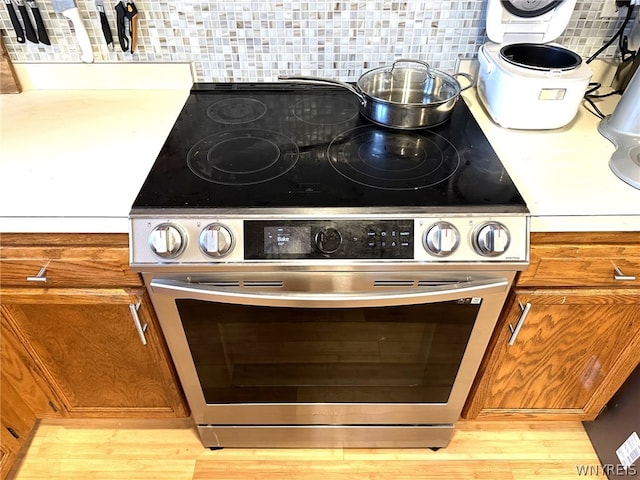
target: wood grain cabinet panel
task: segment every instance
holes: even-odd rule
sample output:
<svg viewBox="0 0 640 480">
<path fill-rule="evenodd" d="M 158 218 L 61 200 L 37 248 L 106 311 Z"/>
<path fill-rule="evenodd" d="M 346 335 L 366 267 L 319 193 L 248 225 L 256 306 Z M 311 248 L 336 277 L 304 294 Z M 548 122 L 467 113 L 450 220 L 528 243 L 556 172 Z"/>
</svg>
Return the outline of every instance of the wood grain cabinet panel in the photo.
<svg viewBox="0 0 640 480">
<path fill-rule="evenodd" d="M 590 286 L 599 287 L 638 287 L 640 283 L 640 232 L 622 232 L 613 234 L 600 233 L 596 234 L 532 234 L 532 242 L 530 252 L 530 267 L 520 274 L 517 282 L 518 286 L 555 287 L 569 286 L 582 287 Z M 616 279 L 616 266 L 620 270 Z"/>
<path fill-rule="evenodd" d="M 603 290 L 597 295 L 590 291 L 572 290 L 534 290 L 518 289 L 511 302 L 511 308 L 505 312 L 490 349 L 491 360 L 485 363 L 480 380 L 475 389 L 473 402 L 466 410 L 466 416 L 516 414 L 567 417 L 575 416 L 584 419 L 593 419 L 635 366 L 629 359 L 640 359 L 640 303 L 635 290 Z M 521 306 L 529 305 L 529 311 L 513 343 L 509 344 L 513 334 L 510 325 L 515 328 L 522 315 Z"/>
<path fill-rule="evenodd" d="M 498 322 L 463 413 L 465 418 L 488 417 L 500 418 L 520 415 L 530 418 L 591 420 L 595 418 L 640 361 L 640 243 L 640 233 L 605 234 L 601 233 L 561 234 L 532 234 L 531 267 L 520 275 Z M 614 279 L 614 263 L 626 275 L 637 278 Z"/>
<path fill-rule="evenodd" d="M 9 319 L 12 328 L 20 338 L 62 402 L 69 416 L 146 416 L 182 416 L 186 414 L 178 388 L 163 347 L 163 342 L 145 289 L 52 289 L 45 292 L 38 289 L 14 289 L 2 289 L 4 307 L 10 311 Z M 147 326 L 144 333 L 144 344 L 134 322 L 130 306 L 137 306 L 141 326 Z"/>
<path fill-rule="evenodd" d="M 5 479 L 21 449 L 25 444 L 36 422 L 36 416 L 27 403 L 23 400 L 21 395 L 13 386 L 3 371 L 0 374 L 0 478 Z"/>
<path fill-rule="evenodd" d="M 8 473 L 12 467 L 15 460 L 13 450 L 0 437 L 0 478 L 3 479 L 8 478 Z M 0 420 L 0 428 L 5 429 L 4 425 Z"/>
<path fill-rule="evenodd" d="M 6 247 L 1 250 L 0 264 L 3 286 L 48 287 L 84 287 L 91 288 L 99 286 L 141 286 L 142 282 L 138 274 L 130 270 L 128 263 L 128 248 L 124 246 L 106 248 L 86 246 L 49 246 L 45 247 Z"/>
<path fill-rule="evenodd" d="M 3 377 L 8 382 L 20 393 L 21 398 L 30 408 L 38 418 L 47 417 L 59 417 L 63 415 L 63 410 L 59 401 L 43 377 L 41 372 L 32 360 L 26 349 L 9 326 L 8 317 L 12 315 L 10 309 L 6 306 L 0 306 L 0 363 Z"/>
</svg>

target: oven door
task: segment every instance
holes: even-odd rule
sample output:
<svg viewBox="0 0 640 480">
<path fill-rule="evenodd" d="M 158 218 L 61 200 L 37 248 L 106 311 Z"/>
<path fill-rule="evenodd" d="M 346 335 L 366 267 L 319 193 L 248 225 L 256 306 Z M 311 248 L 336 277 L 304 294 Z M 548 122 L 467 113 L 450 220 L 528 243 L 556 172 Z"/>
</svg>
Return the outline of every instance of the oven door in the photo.
<svg viewBox="0 0 640 480">
<path fill-rule="evenodd" d="M 460 413 L 513 278 L 512 271 L 486 274 L 343 272 L 282 272 L 160 277 L 144 275 L 196 424 L 214 425 L 393 425 L 455 423 Z"/>
</svg>

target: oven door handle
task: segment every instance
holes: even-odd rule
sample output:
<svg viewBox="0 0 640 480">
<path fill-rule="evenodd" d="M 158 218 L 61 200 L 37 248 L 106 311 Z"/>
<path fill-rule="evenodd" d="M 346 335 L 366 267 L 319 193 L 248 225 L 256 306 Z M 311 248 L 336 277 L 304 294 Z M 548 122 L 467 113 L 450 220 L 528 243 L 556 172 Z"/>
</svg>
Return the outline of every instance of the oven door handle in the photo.
<svg viewBox="0 0 640 480">
<path fill-rule="evenodd" d="M 384 289 L 361 292 L 350 292 L 269 291 L 237 287 L 224 287 L 178 281 L 167 279 L 153 279 L 150 283 L 152 294 L 167 295 L 172 297 L 235 304 L 280 307 L 327 308 L 336 307 L 350 308 L 359 307 L 373 307 L 430 303 L 455 300 L 471 297 L 478 298 L 493 294 L 504 293 L 510 282 L 503 278 L 493 278 L 457 282 L 452 284 L 419 286 L 411 288 Z"/>
</svg>

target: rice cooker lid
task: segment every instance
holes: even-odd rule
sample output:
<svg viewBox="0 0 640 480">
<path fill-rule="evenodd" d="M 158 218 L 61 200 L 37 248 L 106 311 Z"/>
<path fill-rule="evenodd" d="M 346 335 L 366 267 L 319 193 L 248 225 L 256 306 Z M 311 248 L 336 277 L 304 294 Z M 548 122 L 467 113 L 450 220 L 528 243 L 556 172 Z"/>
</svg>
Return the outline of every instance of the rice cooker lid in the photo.
<svg viewBox="0 0 640 480">
<path fill-rule="evenodd" d="M 491 41 L 502 44 L 523 43 L 545 43 L 553 41 L 559 37 L 566 28 L 569 22 L 577 0 L 489 0 L 487 14 L 487 35 Z"/>
</svg>

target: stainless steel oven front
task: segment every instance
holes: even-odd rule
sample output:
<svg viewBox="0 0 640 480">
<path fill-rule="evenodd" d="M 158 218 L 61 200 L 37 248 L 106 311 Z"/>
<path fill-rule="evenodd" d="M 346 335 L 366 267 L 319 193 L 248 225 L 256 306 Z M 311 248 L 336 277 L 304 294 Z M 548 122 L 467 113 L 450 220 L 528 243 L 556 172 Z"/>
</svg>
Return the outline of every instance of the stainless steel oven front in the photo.
<svg viewBox="0 0 640 480">
<path fill-rule="evenodd" d="M 466 220 L 455 229 L 458 243 L 470 243 L 456 254 L 469 256 L 483 225 L 501 225 L 509 239 L 483 239 L 501 252 L 484 260 L 463 261 L 452 252 L 439 256 L 429 250 L 429 230 L 434 225 L 454 225 L 440 218 L 382 221 L 390 227 L 381 229 L 379 220 L 366 219 L 353 228 L 332 222 L 332 231 L 306 220 L 279 222 L 191 218 L 171 233 L 163 217 L 133 221 L 134 237 L 146 239 L 132 245 L 132 262 L 143 274 L 203 444 L 209 447 L 444 447 L 448 443 L 517 270 L 526 263 L 528 250 L 526 217 L 507 218 Z M 336 259 L 321 251 L 333 248 L 331 235 L 339 232 L 341 248 L 350 241 L 365 247 L 374 235 L 377 242 L 398 234 L 398 248 L 406 247 L 408 253 L 397 258 L 375 260 Z M 194 252 L 232 250 L 213 262 L 188 261 L 192 255 L 181 251 L 181 262 L 166 261 L 143 265 L 155 255 L 135 254 L 146 248 L 179 251 L 189 239 Z M 321 258 L 299 260 L 310 250 Z M 447 241 L 431 238 L 445 249 Z"/>
</svg>

